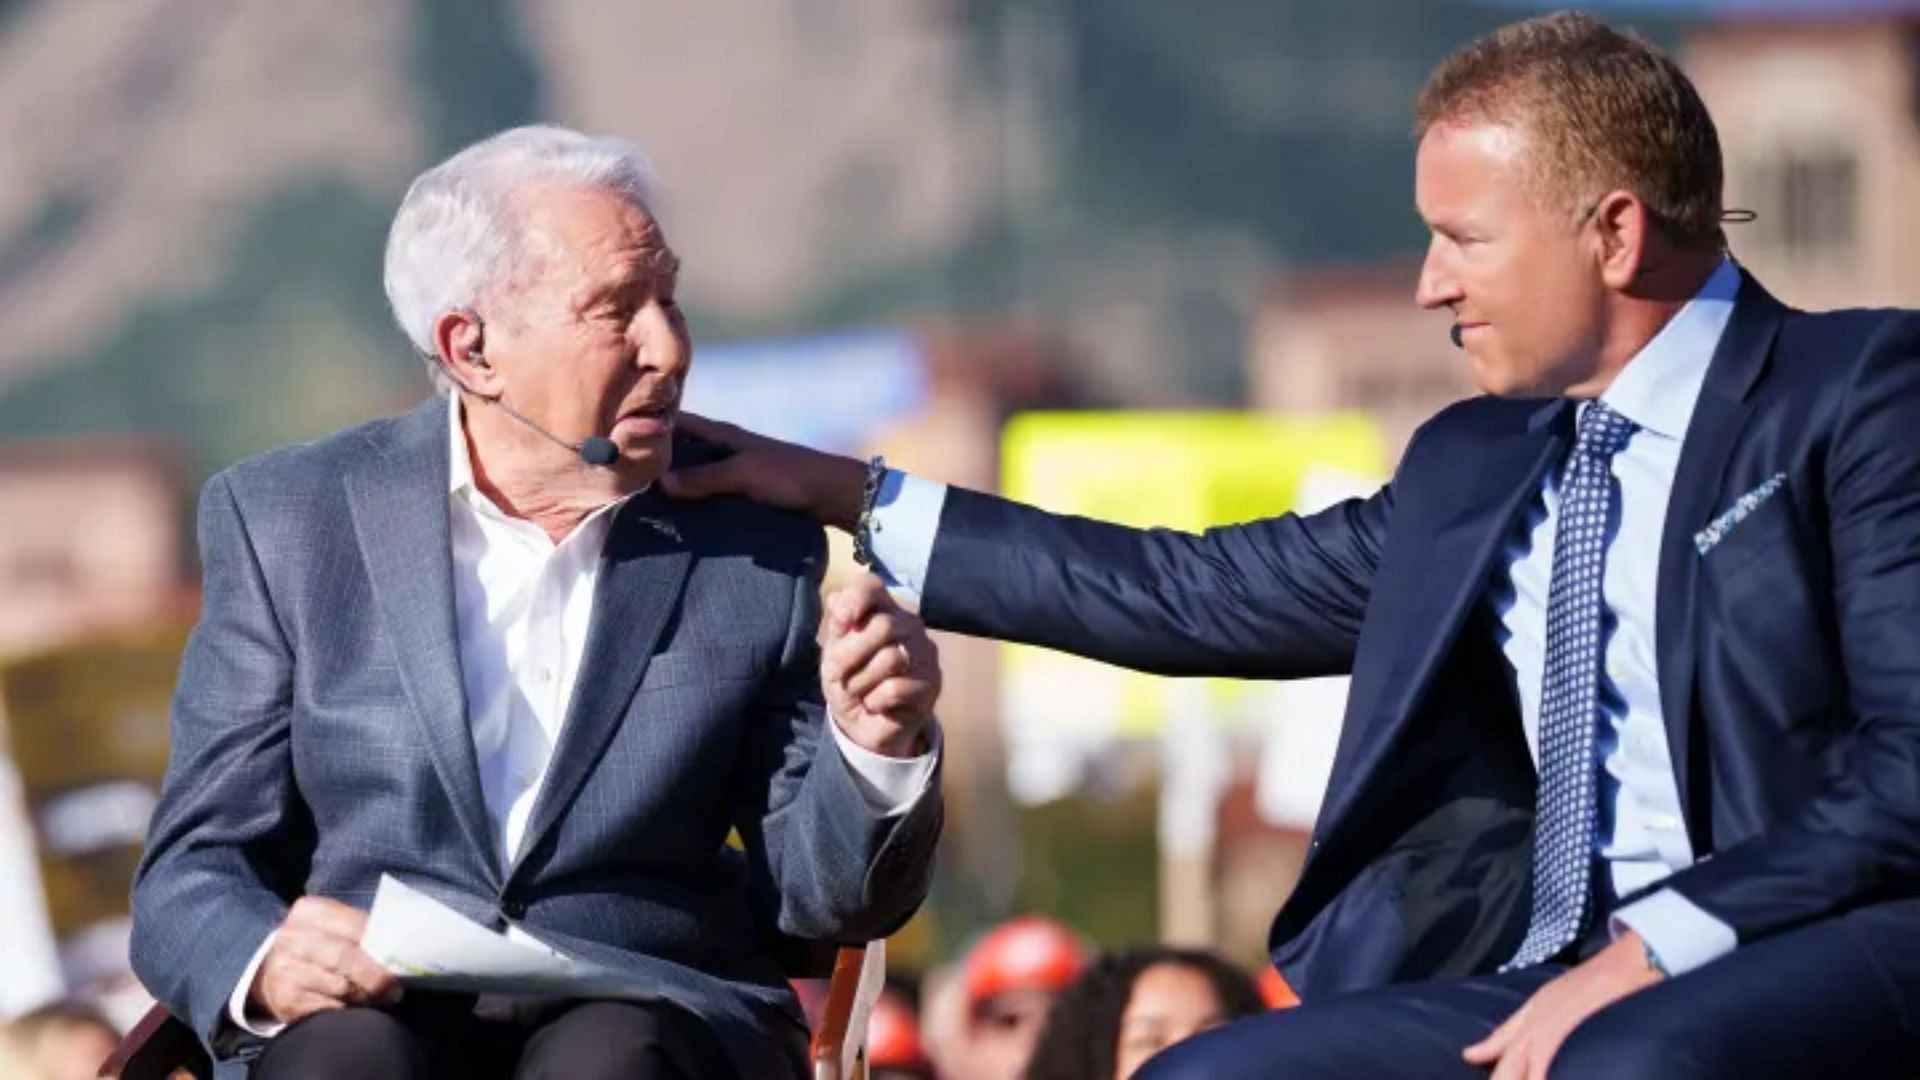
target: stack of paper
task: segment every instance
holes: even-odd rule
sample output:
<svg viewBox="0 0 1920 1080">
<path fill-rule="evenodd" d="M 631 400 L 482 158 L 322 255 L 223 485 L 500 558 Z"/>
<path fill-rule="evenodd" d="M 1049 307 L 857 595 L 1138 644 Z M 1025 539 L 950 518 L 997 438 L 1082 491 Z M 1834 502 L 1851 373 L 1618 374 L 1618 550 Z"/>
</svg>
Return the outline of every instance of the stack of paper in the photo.
<svg viewBox="0 0 1920 1080">
<path fill-rule="evenodd" d="M 382 876 L 361 944 L 362 949 L 400 977 L 404 986 L 455 992 L 648 999 L 657 996 L 649 985 L 631 976 L 568 956 L 515 926 L 503 934 L 488 930 L 434 899 L 388 875 Z"/>
</svg>

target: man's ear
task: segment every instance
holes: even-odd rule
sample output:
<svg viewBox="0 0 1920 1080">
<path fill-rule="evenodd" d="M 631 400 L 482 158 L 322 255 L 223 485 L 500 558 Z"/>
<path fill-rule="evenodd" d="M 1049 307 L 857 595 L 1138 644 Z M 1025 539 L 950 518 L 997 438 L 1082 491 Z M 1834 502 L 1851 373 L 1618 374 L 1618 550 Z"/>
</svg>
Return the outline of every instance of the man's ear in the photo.
<svg viewBox="0 0 1920 1080">
<path fill-rule="evenodd" d="M 440 362 L 462 388 L 481 397 L 492 398 L 499 396 L 501 377 L 486 357 L 484 324 L 476 314 L 466 309 L 454 309 L 440 314 L 433 326 L 433 342 Z"/>
<path fill-rule="evenodd" d="M 1642 200 L 1632 192 L 1614 189 L 1598 199 L 1589 223 L 1597 239 L 1601 276 L 1608 287 L 1617 291 L 1628 289 L 1642 272 L 1654 231 L 1650 214 Z"/>
</svg>

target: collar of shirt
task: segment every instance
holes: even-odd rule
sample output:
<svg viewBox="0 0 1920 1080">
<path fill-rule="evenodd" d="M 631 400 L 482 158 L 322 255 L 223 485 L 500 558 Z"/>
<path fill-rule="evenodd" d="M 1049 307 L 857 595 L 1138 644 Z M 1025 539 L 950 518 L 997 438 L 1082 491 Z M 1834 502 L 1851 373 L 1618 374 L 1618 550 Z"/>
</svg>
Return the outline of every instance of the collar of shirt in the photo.
<svg viewBox="0 0 1920 1080">
<path fill-rule="evenodd" d="M 1709 366 L 1731 316 L 1740 281 L 1740 271 L 1730 259 L 1723 260 L 1699 291 L 1627 364 L 1600 399 L 1642 429 L 1676 441 L 1683 441 Z"/>
<path fill-rule="evenodd" d="M 546 533 L 531 522 L 506 514 L 476 485 L 470 455 L 464 435 L 463 406 L 459 393 L 451 392 L 447 394 L 449 402 L 449 496 L 456 501 L 464 503 L 470 510 L 509 525 L 522 532 L 532 530 L 545 539 Z M 603 505 L 590 512 L 562 542 L 583 534 L 598 531 L 600 521 L 639 492 L 634 492 Z"/>
</svg>

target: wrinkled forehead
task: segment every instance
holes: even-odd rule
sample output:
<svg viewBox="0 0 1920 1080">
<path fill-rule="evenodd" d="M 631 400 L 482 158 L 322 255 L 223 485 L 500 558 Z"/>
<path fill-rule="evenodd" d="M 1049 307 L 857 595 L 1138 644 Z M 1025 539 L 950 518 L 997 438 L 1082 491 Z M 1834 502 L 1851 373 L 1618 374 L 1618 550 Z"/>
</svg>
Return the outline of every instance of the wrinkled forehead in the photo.
<svg viewBox="0 0 1920 1080">
<path fill-rule="evenodd" d="M 496 280 L 495 301 L 515 307 L 557 307 L 575 312 L 600 300 L 644 292 L 671 295 L 680 274 L 680 261 L 652 213 L 621 191 L 580 184 L 527 184 L 505 202 L 506 271 Z"/>
</svg>

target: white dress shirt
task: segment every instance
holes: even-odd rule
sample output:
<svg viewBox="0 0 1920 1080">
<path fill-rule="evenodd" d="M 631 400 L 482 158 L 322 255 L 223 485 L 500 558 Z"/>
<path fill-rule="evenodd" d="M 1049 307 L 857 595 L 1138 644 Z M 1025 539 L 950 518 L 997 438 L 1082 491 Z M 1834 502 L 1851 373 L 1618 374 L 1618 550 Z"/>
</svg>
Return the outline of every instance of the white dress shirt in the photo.
<svg viewBox="0 0 1920 1080">
<path fill-rule="evenodd" d="M 508 870 L 518 855 L 580 672 L 604 545 L 622 498 L 595 510 L 557 544 L 537 524 L 504 513 L 475 483 L 458 395 L 450 395 L 449 515 L 454 597 L 460 667 L 483 793 L 500 866 Z M 848 764 L 856 784 L 874 810 L 889 817 L 907 813 L 928 788 L 941 747 L 937 725 L 931 726 L 928 754 L 898 759 L 863 749 L 830 721 L 833 742 Z M 247 1031 L 268 1038 L 282 1026 L 249 1016 L 244 1007 L 253 979 L 273 940 L 272 934 L 261 945 L 230 999 L 230 1016 Z"/>
<path fill-rule="evenodd" d="M 1613 625 L 1606 646 L 1602 693 L 1604 720 L 1596 742 L 1602 769 L 1599 786 L 1602 818 L 1597 854 L 1608 864 L 1601 887 L 1616 898 L 1659 881 L 1694 862 L 1683 819 L 1661 708 L 1655 642 L 1656 593 L 1662 532 L 1681 447 L 1711 359 L 1730 317 L 1741 276 L 1731 261 L 1724 261 L 1697 294 L 1627 365 L 1601 398 L 1640 427 L 1611 463 L 1620 488 L 1622 510 L 1617 532 L 1609 538 L 1603 595 Z M 1527 742 L 1537 764 L 1539 711 L 1545 652 L 1545 615 L 1558 503 L 1559 469 L 1549 469 L 1541 491 L 1506 553 L 1486 598 L 1502 624 L 1502 648 L 1516 676 Z M 876 561 L 894 588 L 916 600 L 926 581 L 946 486 L 889 471 L 877 496 L 871 542 Z M 1671 973 L 1682 974 L 1732 950 L 1737 945 L 1733 930 L 1670 889 L 1661 889 L 1612 913 L 1612 928 L 1637 930 Z"/>
</svg>

